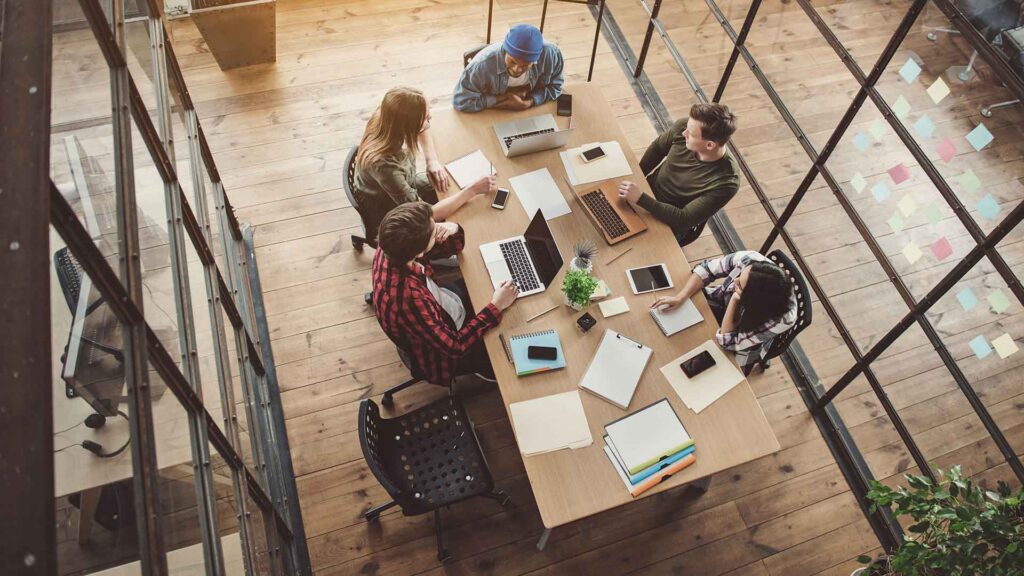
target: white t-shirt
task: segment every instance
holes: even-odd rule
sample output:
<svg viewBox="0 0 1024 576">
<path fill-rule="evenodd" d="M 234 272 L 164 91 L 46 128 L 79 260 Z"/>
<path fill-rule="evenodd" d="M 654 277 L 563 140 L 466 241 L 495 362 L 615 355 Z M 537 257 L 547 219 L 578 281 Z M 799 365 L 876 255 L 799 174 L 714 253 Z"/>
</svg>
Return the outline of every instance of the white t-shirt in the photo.
<svg viewBox="0 0 1024 576">
<path fill-rule="evenodd" d="M 529 71 L 527 71 L 518 77 L 509 76 L 508 88 L 513 88 L 518 87 L 525 86 L 529 85 Z"/>
<path fill-rule="evenodd" d="M 461 329 L 465 320 L 466 312 L 461 299 L 453 292 L 445 288 L 439 287 L 433 279 L 426 275 L 426 282 L 429 291 L 445 311 L 452 319 L 455 325 L 456 329 Z"/>
</svg>

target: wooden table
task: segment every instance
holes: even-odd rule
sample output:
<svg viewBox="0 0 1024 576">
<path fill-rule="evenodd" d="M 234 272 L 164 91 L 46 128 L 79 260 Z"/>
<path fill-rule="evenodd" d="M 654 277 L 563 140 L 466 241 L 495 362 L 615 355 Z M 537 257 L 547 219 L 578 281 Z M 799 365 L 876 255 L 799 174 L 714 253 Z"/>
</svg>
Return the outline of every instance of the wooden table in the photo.
<svg viewBox="0 0 1024 576">
<path fill-rule="evenodd" d="M 588 393 L 580 392 L 594 442 L 590 447 L 524 457 L 525 467 L 545 528 L 537 547 L 543 548 L 551 529 L 634 501 L 603 452 L 604 424 L 667 396 L 697 445 L 697 462 L 644 494 L 641 498 L 698 480 L 780 450 L 780 446 L 746 380 L 698 415 L 687 408 L 660 372 L 660 367 L 714 336 L 717 326 L 705 299 L 699 293 L 694 300 L 706 321 L 667 339 L 646 312 L 655 297 L 673 292 L 633 295 L 624 271 L 629 268 L 662 262 L 667 265 L 677 291 L 685 282 L 692 270 L 668 227 L 640 209 L 650 229 L 641 235 L 609 247 L 575 201 L 563 177 L 565 172 L 557 149 L 509 159 L 503 156 L 491 125 L 519 117 L 556 112 L 554 102 L 523 112 L 492 110 L 467 115 L 451 109 L 433 112 L 432 131 L 440 160 L 447 162 L 479 149 L 495 164 L 500 186 L 507 187 L 509 177 L 547 167 L 573 212 L 548 222 L 566 264 L 552 285 L 542 294 L 522 298 L 505 312 L 501 325 L 487 334 L 485 341 L 506 409 L 512 403 L 576 389 L 607 327 L 652 347 L 654 352 L 627 412 Z M 478 309 L 488 302 L 494 290 L 479 250 L 481 244 L 522 234 L 530 220 L 513 190 L 505 211 L 492 210 L 489 198 L 478 198 L 461 208 L 452 219 L 465 227 L 468 240 L 459 261 L 474 306 Z M 573 243 L 585 239 L 600 247 L 592 274 L 606 281 L 614 297 L 625 296 L 631 312 L 604 320 L 594 304 L 589 310 L 599 323 L 585 335 L 574 325 L 579 314 L 562 304 L 561 277 L 568 268 Z M 632 179 L 648 194 L 649 188 L 604 96 L 595 84 L 568 84 L 565 91 L 573 96 L 572 136 L 567 149 L 591 142 L 618 140 L 633 170 Z M 567 361 L 566 369 L 518 378 L 499 341 L 499 334 L 511 335 L 545 329 L 558 330 Z M 558 303 L 560 308 L 526 324 L 524 320 Z M 561 129 L 568 127 L 568 118 L 555 117 Z M 609 260 L 631 246 L 631 251 L 608 265 Z M 617 185 L 619 178 L 605 184 Z"/>
</svg>

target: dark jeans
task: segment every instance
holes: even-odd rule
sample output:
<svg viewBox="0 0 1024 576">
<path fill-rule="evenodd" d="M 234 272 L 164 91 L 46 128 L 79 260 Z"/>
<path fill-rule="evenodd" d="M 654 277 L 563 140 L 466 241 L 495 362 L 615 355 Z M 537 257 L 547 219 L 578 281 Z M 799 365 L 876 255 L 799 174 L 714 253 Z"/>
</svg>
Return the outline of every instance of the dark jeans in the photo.
<svg viewBox="0 0 1024 576">
<path fill-rule="evenodd" d="M 673 233 L 679 246 L 683 247 L 690 244 L 698 238 L 705 228 L 706 222 L 703 222 L 698 225 L 688 230 L 678 231 L 673 229 Z M 655 191 L 655 182 L 661 167 L 656 169 L 647 176 L 647 181 L 652 191 Z"/>
<path fill-rule="evenodd" d="M 494 372 L 482 340 L 479 340 L 468 353 L 459 359 L 455 372 L 455 376 L 469 375 L 478 373 L 489 378 L 494 379 Z M 459 297 L 466 312 L 466 322 L 475 314 L 473 306 L 469 298 L 467 289 L 464 281 L 460 279 L 442 287 L 451 291 Z"/>
</svg>

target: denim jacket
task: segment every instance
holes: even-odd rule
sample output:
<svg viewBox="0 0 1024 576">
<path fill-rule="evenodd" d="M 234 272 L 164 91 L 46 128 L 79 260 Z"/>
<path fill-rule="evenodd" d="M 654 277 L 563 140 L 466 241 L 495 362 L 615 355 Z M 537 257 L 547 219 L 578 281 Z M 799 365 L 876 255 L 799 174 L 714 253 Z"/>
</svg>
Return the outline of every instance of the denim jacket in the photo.
<svg viewBox="0 0 1024 576">
<path fill-rule="evenodd" d="M 509 75 L 505 63 L 502 43 L 498 42 L 490 45 L 480 51 L 464 70 L 454 90 L 452 106 L 457 110 L 465 112 L 475 112 L 495 106 L 498 96 L 504 94 L 508 88 Z M 539 59 L 527 72 L 532 92 L 533 105 L 537 106 L 547 101 L 556 99 L 562 92 L 563 78 L 563 58 L 559 49 L 553 44 L 544 41 L 543 49 Z"/>
</svg>

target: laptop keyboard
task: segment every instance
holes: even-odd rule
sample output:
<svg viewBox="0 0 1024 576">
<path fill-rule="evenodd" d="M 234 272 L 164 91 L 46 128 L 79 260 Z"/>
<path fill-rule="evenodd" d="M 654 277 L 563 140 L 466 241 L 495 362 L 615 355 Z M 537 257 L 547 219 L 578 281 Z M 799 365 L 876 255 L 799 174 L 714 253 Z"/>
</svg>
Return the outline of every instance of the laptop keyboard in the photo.
<svg viewBox="0 0 1024 576">
<path fill-rule="evenodd" d="M 624 235 L 628 233 L 629 229 L 618 214 L 609 203 L 603 193 L 599 189 L 594 191 L 581 195 L 583 201 L 596 218 L 599 224 L 611 238 L 616 238 Z"/>
<path fill-rule="evenodd" d="M 499 244 L 504 258 L 509 268 L 512 279 L 517 285 L 520 291 L 523 292 L 538 289 L 540 285 L 529 259 L 525 246 L 522 241 L 516 241 Z"/>
<path fill-rule="evenodd" d="M 506 148 L 510 148 L 513 141 L 527 137 L 555 132 L 555 128 L 549 128 L 545 129 L 517 134 L 510 136 L 505 137 L 504 141 Z"/>
</svg>

